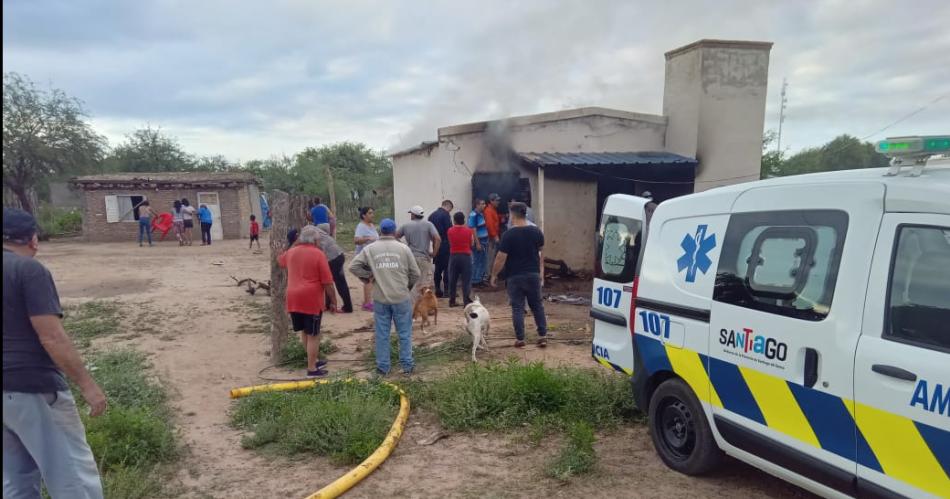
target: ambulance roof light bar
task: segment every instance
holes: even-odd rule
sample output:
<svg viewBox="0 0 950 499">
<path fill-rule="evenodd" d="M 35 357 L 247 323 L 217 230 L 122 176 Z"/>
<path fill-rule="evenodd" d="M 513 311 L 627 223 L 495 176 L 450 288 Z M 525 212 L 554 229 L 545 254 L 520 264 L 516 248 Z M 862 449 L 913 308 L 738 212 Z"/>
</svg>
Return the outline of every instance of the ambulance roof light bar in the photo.
<svg viewBox="0 0 950 499">
<path fill-rule="evenodd" d="M 950 135 L 942 136 L 916 136 L 894 137 L 877 142 L 875 150 L 891 159 L 891 165 L 885 176 L 893 176 L 898 174 L 902 166 L 913 166 L 914 168 L 909 175 L 915 177 L 921 174 L 929 159 L 933 157 L 950 154 Z"/>
</svg>

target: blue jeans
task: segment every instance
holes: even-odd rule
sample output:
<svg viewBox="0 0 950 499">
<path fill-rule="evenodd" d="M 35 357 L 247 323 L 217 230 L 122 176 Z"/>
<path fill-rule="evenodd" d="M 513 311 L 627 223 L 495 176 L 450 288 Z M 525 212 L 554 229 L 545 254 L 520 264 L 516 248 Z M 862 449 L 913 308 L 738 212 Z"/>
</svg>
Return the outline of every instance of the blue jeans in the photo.
<svg viewBox="0 0 950 499">
<path fill-rule="evenodd" d="M 3 400 L 3 497 L 12 499 L 39 498 L 41 479 L 53 499 L 66 498 L 102 498 L 103 494 L 99 475 L 91 450 L 85 439 L 85 430 L 79 416 L 75 402 L 70 392 L 66 391 L 41 393 L 2 392 Z"/>
<path fill-rule="evenodd" d="M 378 370 L 384 373 L 388 373 L 390 369 L 390 338 L 391 326 L 394 322 L 399 340 L 399 360 L 404 372 L 411 372 L 414 366 L 412 351 L 412 299 L 401 303 L 393 304 L 382 303 L 378 301 L 374 302 L 375 342 L 375 349 L 376 361 Z"/>
<path fill-rule="evenodd" d="M 525 337 L 524 315 L 526 301 L 532 312 L 539 336 L 542 337 L 546 336 L 546 321 L 542 298 L 540 279 L 540 273 L 522 273 L 506 277 L 506 287 L 512 309 L 512 321 L 517 340 L 523 341 Z"/>
<path fill-rule="evenodd" d="M 473 263 L 472 270 L 472 284 L 477 284 L 482 282 L 485 278 L 490 277 L 491 269 L 487 269 L 487 253 L 489 241 L 487 237 L 478 239 L 482 250 L 473 249 L 472 258 Z"/>
<path fill-rule="evenodd" d="M 149 245 L 152 245 L 152 242 L 150 217 L 140 217 L 138 221 L 139 223 L 139 232 L 138 241 L 140 245 L 143 243 L 143 238 L 147 235 Z"/>
</svg>

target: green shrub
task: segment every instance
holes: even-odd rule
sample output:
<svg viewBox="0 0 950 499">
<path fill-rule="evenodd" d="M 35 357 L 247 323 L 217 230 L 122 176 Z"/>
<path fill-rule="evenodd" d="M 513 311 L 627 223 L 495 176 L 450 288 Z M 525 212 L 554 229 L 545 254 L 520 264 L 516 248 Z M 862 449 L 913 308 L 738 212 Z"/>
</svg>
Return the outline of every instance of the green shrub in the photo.
<svg viewBox="0 0 950 499">
<path fill-rule="evenodd" d="M 49 236 L 60 236 L 81 234 L 82 229 L 82 214 L 79 209 L 63 208 L 54 207 L 47 204 L 42 204 L 37 211 L 37 221 L 43 234 Z"/>
<path fill-rule="evenodd" d="M 532 433 L 537 433 L 537 426 L 559 429 L 576 422 L 584 422 L 595 428 L 610 426 L 636 417 L 637 413 L 631 395 L 628 380 L 596 371 L 565 367 L 549 369 L 540 363 L 524 364 L 513 361 L 505 363 L 473 364 L 462 368 L 449 376 L 429 383 L 409 385 L 416 405 L 433 410 L 446 428 L 456 430 L 485 429 L 505 430 L 528 425 L 536 426 Z"/>
<path fill-rule="evenodd" d="M 574 476 L 591 472 L 596 462 L 596 455 L 593 447 L 594 439 L 594 432 L 590 425 L 584 422 L 578 422 L 569 427 L 565 444 L 555 459 L 548 465 L 547 470 L 548 475 L 559 480 L 565 481 Z"/>
<path fill-rule="evenodd" d="M 136 467 L 152 465 L 165 461 L 174 454 L 174 437 L 168 422 L 159 416 L 142 408 L 112 407 L 99 417 L 85 419 L 87 439 L 101 469 L 107 471 L 119 466 L 126 467 Z"/>
<path fill-rule="evenodd" d="M 391 426 L 397 412 L 399 398 L 390 388 L 378 383 L 355 383 L 339 382 L 294 392 L 273 392 L 256 394 L 239 399 L 230 419 L 235 427 L 253 431 L 241 441 L 245 448 L 268 448 L 282 454 L 312 453 L 327 456 L 341 464 L 357 464 L 367 457 L 380 445 Z"/>
</svg>

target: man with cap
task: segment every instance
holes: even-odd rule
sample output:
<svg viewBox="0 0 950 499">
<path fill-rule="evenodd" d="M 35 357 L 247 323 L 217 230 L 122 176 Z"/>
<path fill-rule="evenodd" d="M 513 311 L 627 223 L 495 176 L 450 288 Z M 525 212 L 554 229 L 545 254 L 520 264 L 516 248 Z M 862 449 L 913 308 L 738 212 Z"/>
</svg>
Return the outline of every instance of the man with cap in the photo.
<svg viewBox="0 0 950 499">
<path fill-rule="evenodd" d="M 501 216 L 497 210 L 501 202 L 501 197 L 496 193 L 491 193 L 488 199 L 488 203 L 483 213 L 488 233 L 488 245 L 486 251 L 486 269 L 490 271 L 493 267 L 495 257 L 501 234 Z M 490 277 L 490 272 L 486 272 L 484 276 L 483 284 L 488 284 Z"/>
<path fill-rule="evenodd" d="M 423 287 L 432 286 L 433 267 L 432 260 L 439 252 L 441 242 L 441 238 L 435 226 L 430 222 L 424 219 L 424 209 L 417 204 L 409 210 L 411 220 L 400 227 L 395 234 L 396 239 L 405 239 L 414 256 L 421 274 L 412 291 L 413 303 L 419 298 Z"/>
<path fill-rule="evenodd" d="M 399 359 L 404 374 L 411 374 L 414 366 L 412 351 L 412 319 L 413 303 L 410 290 L 420 279 L 420 271 L 413 250 L 395 239 L 396 225 L 392 219 L 383 219 L 379 225 L 381 236 L 376 242 L 363 248 L 361 252 L 356 255 L 349 268 L 350 272 L 364 282 L 374 281 L 373 291 L 375 334 L 375 354 L 378 374 L 386 376 L 390 369 L 390 337 L 392 324 L 395 324 L 399 340 Z"/>
<path fill-rule="evenodd" d="M 34 257 L 38 250 L 37 225 L 33 216 L 19 209 L 4 208 L 3 223 L 3 497 L 40 497 L 41 479 L 52 498 L 103 498 L 103 493 L 97 467 L 85 436 L 85 430 L 64 375 L 76 384 L 93 417 L 101 415 L 107 408 L 105 395 L 86 369 L 83 361 L 63 327 L 62 312 L 55 284 L 49 271 Z"/>
</svg>

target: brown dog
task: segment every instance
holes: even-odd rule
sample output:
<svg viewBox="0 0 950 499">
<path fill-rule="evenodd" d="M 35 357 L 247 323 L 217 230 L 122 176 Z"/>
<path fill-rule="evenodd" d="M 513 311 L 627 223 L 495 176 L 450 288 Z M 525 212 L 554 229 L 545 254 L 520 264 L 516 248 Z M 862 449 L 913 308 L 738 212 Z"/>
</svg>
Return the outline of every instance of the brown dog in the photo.
<svg viewBox="0 0 950 499">
<path fill-rule="evenodd" d="M 413 320 L 420 317 L 422 332 L 425 332 L 424 326 L 429 324 L 429 315 L 435 315 L 435 323 L 437 326 L 438 306 L 438 302 L 434 293 L 430 287 L 423 287 L 419 298 L 414 306 L 413 313 Z"/>
</svg>

